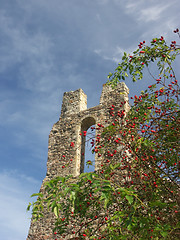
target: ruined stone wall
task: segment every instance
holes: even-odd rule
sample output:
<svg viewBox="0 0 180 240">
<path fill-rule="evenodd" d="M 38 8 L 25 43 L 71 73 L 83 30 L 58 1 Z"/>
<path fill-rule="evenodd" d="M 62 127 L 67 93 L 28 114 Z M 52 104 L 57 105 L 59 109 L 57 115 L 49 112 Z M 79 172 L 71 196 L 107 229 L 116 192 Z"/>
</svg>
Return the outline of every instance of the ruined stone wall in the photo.
<svg viewBox="0 0 180 240">
<path fill-rule="evenodd" d="M 84 166 L 84 137 L 80 133 L 87 130 L 90 126 L 100 124 L 106 126 L 109 118 L 108 108 L 113 105 L 120 106 L 122 101 L 124 103 L 121 108 L 127 112 L 129 110 L 128 97 L 129 91 L 125 83 L 119 83 L 115 89 L 112 89 L 111 86 L 103 85 L 103 88 L 100 100 L 100 105 L 87 109 L 87 97 L 81 88 L 75 91 L 73 91 L 64 93 L 60 117 L 58 122 L 54 124 L 49 136 L 48 156 L 47 167 L 47 173 L 45 178 L 43 181 L 40 191 L 44 193 L 44 183 L 56 176 L 66 176 L 70 174 L 77 178 L 83 170 Z M 32 221 L 27 239 L 28 240 L 44 240 L 46 239 L 51 240 L 55 238 L 52 234 L 53 222 L 53 217 L 51 213 L 46 212 L 44 218 L 36 223 Z M 95 170 L 97 170 L 101 159 L 95 155 Z"/>
</svg>

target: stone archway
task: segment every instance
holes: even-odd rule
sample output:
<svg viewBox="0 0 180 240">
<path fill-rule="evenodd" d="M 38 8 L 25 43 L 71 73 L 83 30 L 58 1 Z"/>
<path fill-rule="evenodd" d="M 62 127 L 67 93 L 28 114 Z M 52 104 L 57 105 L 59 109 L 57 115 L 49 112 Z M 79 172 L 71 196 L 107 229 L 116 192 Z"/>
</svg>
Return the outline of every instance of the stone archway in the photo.
<svg viewBox="0 0 180 240">
<path fill-rule="evenodd" d="M 81 151 L 80 168 L 80 173 L 83 173 L 85 168 L 85 158 L 86 150 L 85 152 L 86 134 L 87 130 L 92 126 L 96 124 L 95 118 L 90 116 L 89 116 L 85 118 L 84 118 L 81 123 L 81 134 L 82 132 L 81 139 Z"/>
</svg>

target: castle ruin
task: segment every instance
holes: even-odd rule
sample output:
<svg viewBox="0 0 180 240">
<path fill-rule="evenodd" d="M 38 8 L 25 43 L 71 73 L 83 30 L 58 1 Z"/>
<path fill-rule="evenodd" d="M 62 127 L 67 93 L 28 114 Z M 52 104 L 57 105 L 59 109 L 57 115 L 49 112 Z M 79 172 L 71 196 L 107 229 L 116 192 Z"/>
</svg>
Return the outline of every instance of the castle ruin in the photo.
<svg viewBox="0 0 180 240">
<path fill-rule="evenodd" d="M 125 102 L 121 108 L 126 112 L 129 110 L 128 97 L 129 90 L 125 84 L 126 83 L 120 82 L 114 90 L 110 85 L 105 85 L 104 83 L 99 105 L 91 108 L 87 109 L 87 97 L 83 90 L 81 89 L 64 93 L 60 117 L 58 122 L 54 124 L 49 136 L 48 156 L 47 165 L 47 171 L 45 179 L 43 181 L 40 191 L 44 192 L 44 183 L 49 180 L 57 176 L 63 176 L 72 175 L 77 178 L 84 170 L 84 161 L 85 139 L 83 134 L 79 134 L 81 133 L 93 125 L 102 124 L 106 126 L 109 118 L 109 112 L 106 110 L 113 105 L 120 105 L 121 102 Z M 31 223 L 28 235 L 27 240 L 50 240 L 54 239 L 52 232 L 54 222 L 52 213 L 46 212 L 44 218 L 36 222 L 31 221 Z M 95 170 L 97 170 L 101 159 L 95 155 Z M 79 147 L 70 147 L 71 143 Z"/>
</svg>

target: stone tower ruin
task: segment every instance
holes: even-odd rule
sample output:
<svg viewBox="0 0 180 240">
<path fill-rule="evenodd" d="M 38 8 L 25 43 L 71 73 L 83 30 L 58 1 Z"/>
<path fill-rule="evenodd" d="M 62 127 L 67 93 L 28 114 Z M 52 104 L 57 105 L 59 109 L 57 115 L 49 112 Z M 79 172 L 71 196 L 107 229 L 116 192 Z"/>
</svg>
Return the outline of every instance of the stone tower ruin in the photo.
<svg viewBox="0 0 180 240">
<path fill-rule="evenodd" d="M 75 91 L 65 92 L 63 98 L 60 117 L 58 122 L 54 124 L 50 133 L 49 138 L 47 169 L 46 177 L 43 181 L 40 191 L 44 192 L 44 183 L 56 176 L 63 176 L 72 175 L 77 178 L 84 170 L 84 157 L 85 141 L 84 137 L 81 133 L 93 125 L 101 124 L 106 125 L 109 118 L 109 112 L 106 110 L 113 105 L 120 105 L 121 102 L 125 102 L 122 108 L 126 112 L 129 110 L 128 97 L 129 90 L 125 84 L 126 83 L 120 82 L 114 90 L 111 86 L 103 84 L 103 87 L 99 105 L 91 108 L 87 109 L 87 97 L 83 90 L 79 89 Z M 53 215 L 47 211 L 44 218 L 36 222 L 31 221 L 31 223 L 27 240 L 51 240 L 55 238 L 52 233 L 53 223 Z M 100 162 L 99 158 L 95 154 L 95 170 L 97 170 Z M 78 147 L 71 147 L 72 142 L 74 146 L 80 146 Z"/>
</svg>

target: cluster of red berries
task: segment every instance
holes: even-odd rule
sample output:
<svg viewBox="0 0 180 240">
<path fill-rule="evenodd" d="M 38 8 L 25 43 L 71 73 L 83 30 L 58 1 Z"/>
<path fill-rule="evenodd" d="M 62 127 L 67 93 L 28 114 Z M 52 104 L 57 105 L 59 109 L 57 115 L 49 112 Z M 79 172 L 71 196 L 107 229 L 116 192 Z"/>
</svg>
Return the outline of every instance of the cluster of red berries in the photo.
<svg viewBox="0 0 180 240">
<path fill-rule="evenodd" d="M 174 30 L 174 33 L 178 33 L 179 31 L 178 27 L 177 29 Z"/>
<path fill-rule="evenodd" d="M 176 48 L 176 41 L 172 41 L 170 47 L 175 48 Z"/>
<path fill-rule="evenodd" d="M 141 42 L 140 43 L 138 46 L 140 50 L 142 47 L 145 43 L 145 41 Z"/>
</svg>

